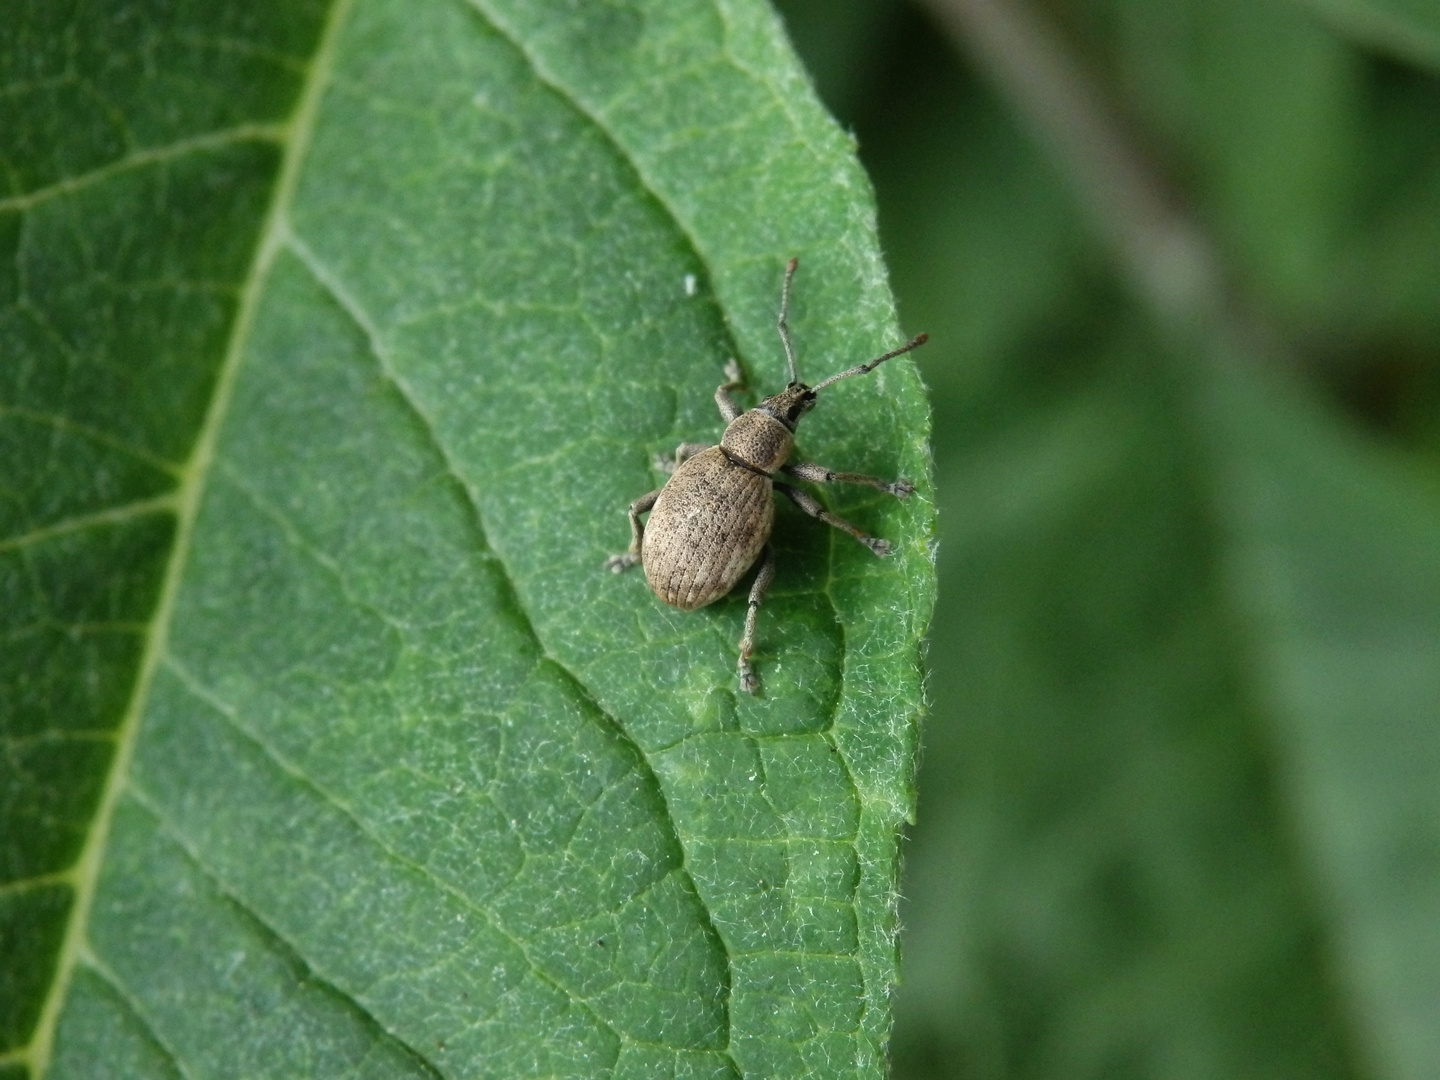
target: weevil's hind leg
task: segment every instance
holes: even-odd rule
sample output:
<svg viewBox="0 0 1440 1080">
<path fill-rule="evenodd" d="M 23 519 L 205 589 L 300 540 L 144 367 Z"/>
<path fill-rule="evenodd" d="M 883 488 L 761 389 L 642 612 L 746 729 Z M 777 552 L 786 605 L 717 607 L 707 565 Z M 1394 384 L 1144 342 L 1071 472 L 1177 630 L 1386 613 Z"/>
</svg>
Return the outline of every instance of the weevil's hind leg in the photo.
<svg viewBox="0 0 1440 1080">
<path fill-rule="evenodd" d="M 750 591 L 743 636 L 739 644 L 738 670 L 740 687 L 743 692 L 753 695 L 758 692 L 758 681 L 750 663 L 755 629 L 759 608 L 774 579 L 775 567 L 772 547 L 767 544 L 763 552 L 761 565 Z"/>
<path fill-rule="evenodd" d="M 745 384 L 743 375 L 736 361 L 732 358 L 727 361 L 724 369 L 727 381 L 715 390 L 715 402 L 724 420 L 727 425 L 741 415 L 742 410 L 730 395 L 732 391 L 743 389 Z"/>
<path fill-rule="evenodd" d="M 630 504 L 628 511 L 632 532 L 632 544 L 626 553 L 609 556 L 604 564 L 604 568 L 617 573 L 621 572 L 639 563 L 644 528 L 639 516 L 652 509 L 662 490 L 658 489 L 641 497 Z"/>
<path fill-rule="evenodd" d="M 673 456 L 657 455 L 652 459 L 652 465 L 659 471 L 669 474 L 673 474 L 683 462 L 703 451 L 710 448 L 711 444 L 701 443 L 682 443 L 676 449 Z"/>
<path fill-rule="evenodd" d="M 862 474 L 835 472 L 815 463 L 795 462 L 782 466 L 782 471 L 801 480 L 817 483 L 848 483 L 872 487 L 903 499 L 914 493 L 913 484 L 903 478 L 893 482 Z"/>
<path fill-rule="evenodd" d="M 863 544 L 879 557 L 888 556 L 891 550 L 891 544 L 886 540 L 870 536 L 850 523 L 827 511 L 814 497 L 803 491 L 786 484 L 775 482 L 774 487 L 780 491 L 805 513 L 829 525 L 847 533 Z"/>
</svg>

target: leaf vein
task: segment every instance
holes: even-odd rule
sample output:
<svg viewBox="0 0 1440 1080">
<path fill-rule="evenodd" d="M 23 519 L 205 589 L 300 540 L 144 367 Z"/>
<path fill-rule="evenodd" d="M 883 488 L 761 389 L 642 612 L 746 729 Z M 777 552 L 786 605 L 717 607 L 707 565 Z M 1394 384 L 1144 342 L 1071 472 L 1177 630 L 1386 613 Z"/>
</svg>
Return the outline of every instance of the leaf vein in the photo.
<svg viewBox="0 0 1440 1080">
<path fill-rule="evenodd" d="M 96 442 L 148 464 L 172 477 L 179 477 L 183 466 L 163 458 L 144 448 L 132 445 L 102 430 L 75 421 L 61 414 L 43 412 L 0 403 L 0 417 L 11 417 L 52 428 L 56 430 Z"/>
<path fill-rule="evenodd" d="M 60 1013 L 68 992 L 70 976 L 82 950 L 114 810 L 124 785 L 155 670 L 163 654 L 208 471 L 267 273 L 277 248 L 278 233 L 295 189 L 300 165 L 307 152 L 320 97 L 329 72 L 335 43 L 353 0 L 337 0 L 330 11 L 313 60 L 290 121 L 284 128 L 245 126 L 138 155 L 43 190 L 47 199 L 150 160 L 172 157 L 204 145 L 252 139 L 272 139 L 284 146 L 274 192 L 251 267 L 244 283 L 209 406 L 184 473 L 176 504 L 177 531 L 131 695 L 117 730 L 117 744 L 88 835 L 76 864 L 77 889 L 52 980 L 41 1009 L 32 1040 L 32 1070 L 42 1078 L 47 1069 Z M 29 209 L 43 192 L 0 202 L 0 209 Z"/>
<path fill-rule="evenodd" d="M 482 19 L 493 30 L 507 41 L 525 61 L 538 81 L 554 93 L 598 132 L 616 155 L 630 167 L 643 191 L 658 204 L 683 238 L 703 270 L 712 295 L 718 295 L 713 283 L 718 279 L 711 260 L 683 216 L 675 208 L 605 119 L 589 107 L 566 85 L 548 71 L 542 61 L 504 21 L 485 0 L 458 0 Z M 743 364 L 727 308 L 721 305 L 720 310 L 726 323 L 729 351 L 739 364 Z"/>
<path fill-rule="evenodd" d="M 126 793 L 133 802 L 152 817 L 158 830 L 182 852 L 186 860 L 216 891 L 219 895 L 281 952 L 292 965 L 302 971 L 307 981 L 322 987 L 351 1008 L 379 1034 L 401 1046 L 437 1076 L 443 1075 L 438 1068 L 405 1040 L 387 1028 L 354 996 L 323 975 L 287 937 L 265 919 L 202 858 L 199 851 L 172 823 L 151 795 L 132 779 L 127 782 Z M 93 964 L 103 966 L 91 947 L 86 959 Z"/>
<path fill-rule="evenodd" d="M 203 152 L 237 144 L 255 142 L 286 143 L 287 129 L 284 125 L 249 123 L 184 139 L 159 147 L 136 150 L 87 172 L 64 178 L 21 195 L 0 198 L 0 213 L 28 211 L 41 204 L 104 181 L 112 177 L 153 165 L 165 163 L 193 153 Z"/>
<path fill-rule="evenodd" d="M 133 518 L 164 512 L 179 513 L 180 501 L 176 495 L 171 494 L 124 504 L 87 514 L 78 515 L 13 536 L 0 539 L 0 553 L 23 549 L 57 537 L 103 525 L 122 523 Z"/>
<path fill-rule="evenodd" d="M 436 453 L 464 492 L 477 534 L 488 549 L 495 553 L 497 570 L 504 585 L 509 603 L 527 634 L 547 660 L 567 678 L 586 702 L 632 750 L 649 773 L 665 808 L 665 818 L 682 853 L 682 867 L 724 961 L 726 1045 L 731 1041 L 729 1002 L 732 966 L 728 945 L 720 935 L 703 896 L 683 863 L 684 844 L 651 759 L 618 719 L 603 708 L 583 681 L 548 650 L 521 602 L 508 566 L 489 542 L 478 497 L 454 463 L 431 419 L 420 405 L 414 393 L 394 369 L 378 329 L 360 304 L 303 240 L 291 232 L 285 242 L 323 288 L 327 290 L 366 336 L 378 368 L 394 386 L 424 429 Z"/>
<path fill-rule="evenodd" d="M 252 506 L 278 530 L 289 545 L 334 579 L 344 597 L 354 608 L 371 613 L 388 628 L 404 639 L 407 628 L 380 607 L 362 598 L 352 589 L 350 581 L 339 562 L 309 539 L 282 509 L 276 506 L 257 491 L 242 474 L 226 461 L 218 460 L 215 467 Z"/>
<path fill-rule="evenodd" d="M 346 819 L 357 832 L 390 859 L 420 875 L 440 891 L 456 900 L 467 910 L 483 919 L 490 928 L 516 948 L 535 977 L 587 1012 L 597 1026 L 609 1032 L 618 1040 L 624 1038 L 594 1011 L 587 999 L 573 993 L 560 984 L 533 959 L 525 943 L 513 934 L 490 908 L 446 880 L 428 866 L 402 853 L 377 833 L 347 802 L 291 761 L 242 720 L 238 711 L 201 684 L 176 657 L 166 655 L 164 662 L 190 692 L 217 712 L 235 732 L 254 745 L 280 773 L 309 791 Z M 280 940 L 287 940 L 266 923 L 247 900 L 221 877 L 218 870 L 205 864 L 201 850 L 187 842 L 151 799 L 147 807 L 197 864 L 205 867 L 207 876 Z M 327 977 L 327 984 L 334 985 L 360 1008 L 359 1001 Z M 390 1031 L 372 1016 L 378 1027 Z M 305 955 L 291 945 L 298 957 Z"/>
<path fill-rule="evenodd" d="M 58 885 L 73 885 L 73 871 L 68 870 L 59 872 L 40 874 L 8 881 L 0 883 L 0 897 L 25 893 L 31 890 Z"/>
<path fill-rule="evenodd" d="M 460 0 L 475 11 L 523 57 L 538 80 L 554 92 L 602 135 L 615 153 L 630 166 L 644 190 L 656 201 L 684 238 L 712 283 L 716 280 L 712 263 L 699 239 L 684 216 L 627 146 L 624 139 L 599 112 L 580 99 L 573 89 L 552 74 L 544 63 L 505 22 L 487 0 Z M 726 33 L 722 60 L 764 89 L 781 114 L 786 118 L 794 135 L 812 156 L 821 156 L 804 134 L 803 127 L 797 123 L 789 102 L 764 80 L 759 78 L 736 58 L 729 46 L 730 22 L 721 4 L 721 21 Z M 845 644 L 846 628 L 835 603 L 832 590 L 835 568 L 833 529 L 831 533 L 826 585 L 824 591 L 842 636 L 842 657 L 849 657 Z M 836 694 L 827 726 L 828 731 L 834 731 L 844 700 L 845 664 L 842 660 L 840 687 Z M 859 790 L 844 750 L 837 745 L 840 757 L 845 763 L 846 777 L 860 806 L 865 804 L 864 793 Z M 721 304 L 733 353 L 739 355 L 727 308 Z M 858 833 L 855 844 L 858 858 Z"/>
<path fill-rule="evenodd" d="M 177 1073 L 186 1080 L 190 1080 L 192 1074 L 178 1053 L 170 1046 L 128 985 L 88 947 L 80 958 L 80 963 L 104 983 L 115 995 L 118 1000 L 142 1027 L 147 1038 L 174 1067 Z"/>
</svg>

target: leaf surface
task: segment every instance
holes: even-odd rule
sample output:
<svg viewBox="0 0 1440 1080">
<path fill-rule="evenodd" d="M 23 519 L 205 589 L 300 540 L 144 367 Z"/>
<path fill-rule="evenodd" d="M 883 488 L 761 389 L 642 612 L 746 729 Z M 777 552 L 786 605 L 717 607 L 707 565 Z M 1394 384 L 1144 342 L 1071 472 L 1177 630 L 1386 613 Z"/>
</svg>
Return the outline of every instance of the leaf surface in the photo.
<svg viewBox="0 0 1440 1080">
<path fill-rule="evenodd" d="M 720 432 L 711 394 L 730 356 L 767 392 L 785 378 L 773 321 L 784 258 L 803 256 L 791 321 L 810 380 L 889 348 L 899 338 L 875 240 L 871 196 L 846 139 L 817 106 L 769 11 L 751 3 L 536 5 L 356 2 L 188 12 L 170 24 L 74 23 L 111 84 L 64 83 L 74 56 L 34 54 L 51 32 L 33 12 L 10 48 L 35 70 L 14 78 L 34 126 L 13 136 L 1 226 L 15 254 L 1 325 L 13 354 L 0 401 L 9 461 L 0 587 L 7 591 L 6 734 L 12 760 L 0 905 L 7 951 L 3 1065 L 58 1076 L 880 1075 L 893 976 L 896 827 L 910 812 L 920 643 L 932 596 L 925 400 L 908 360 L 832 389 L 801 431 L 801 453 L 836 468 L 912 477 L 922 489 L 909 503 L 836 490 L 829 505 L 898 545 L 888 563 L 782 507 L 776 537 L 780 578 L 760 618 L 761 699 L 736 697 L 734 667 L 744 596 L 686 615 L 655 602 L 640 577 L 602 574 L 603 557 L 625 545 L 624 504 L 660 482 L 650 456 Z"/>
</svg>

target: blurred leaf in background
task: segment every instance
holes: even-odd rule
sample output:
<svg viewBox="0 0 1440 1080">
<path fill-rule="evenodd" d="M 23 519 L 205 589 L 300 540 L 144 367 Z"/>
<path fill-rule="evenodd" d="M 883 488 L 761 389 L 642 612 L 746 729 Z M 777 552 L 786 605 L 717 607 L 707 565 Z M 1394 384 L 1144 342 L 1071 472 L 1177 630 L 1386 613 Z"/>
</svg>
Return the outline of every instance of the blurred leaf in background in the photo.
<svg viewBox="0 0 1440 1080">
<path fill-rule="evenodd" d="M 1189 319 L 1157 309 L 1107 236 L 1136 222 L 1109 222 L 1046 124 L 1001 76 L 992 51 L 954 31 L 946 9 L 1022 11 L 1013 3 L 785 0 L 786 23 L 832 109 L 855 131 L 879 196 L 882 232 L 904 323 L 933 333 L 922 367 L 935 397 L 941 595 L 929 652 L 933 709 L 924 729 L 918 824 L 906 852 L 902 983 L 892 1053 L 897 1078 L 1432 1078 L 1440 1075 L 1440 266 L 1440 23 L 1429 3 L 1260 0 L 1112 0 L 1028 9 L 1098 90 L 1111 125 L 1178 215 L 1204 237 L 1220 270 L 1219 303 Z M 998 67 L 1044 66 L 1045 42 L 1021 37 Z"/>
</svg>

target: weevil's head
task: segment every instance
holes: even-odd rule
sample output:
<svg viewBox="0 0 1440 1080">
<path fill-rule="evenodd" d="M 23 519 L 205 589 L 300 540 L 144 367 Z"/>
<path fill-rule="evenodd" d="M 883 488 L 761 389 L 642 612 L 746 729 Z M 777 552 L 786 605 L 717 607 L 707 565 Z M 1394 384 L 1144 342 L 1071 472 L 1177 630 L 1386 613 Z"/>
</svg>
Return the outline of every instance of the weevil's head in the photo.
<svg viewBox="0 0 1440 1080">
<path fill-rule="evenodd" d="M 798 424 L 799 419 L 815 405 L 817 398 L 815 390 L 800 382 L 792 382 L 782 391 L 765 399 L 756 406 L 757 410 L 773 417 L 793 432 Z"/>
</svg>

